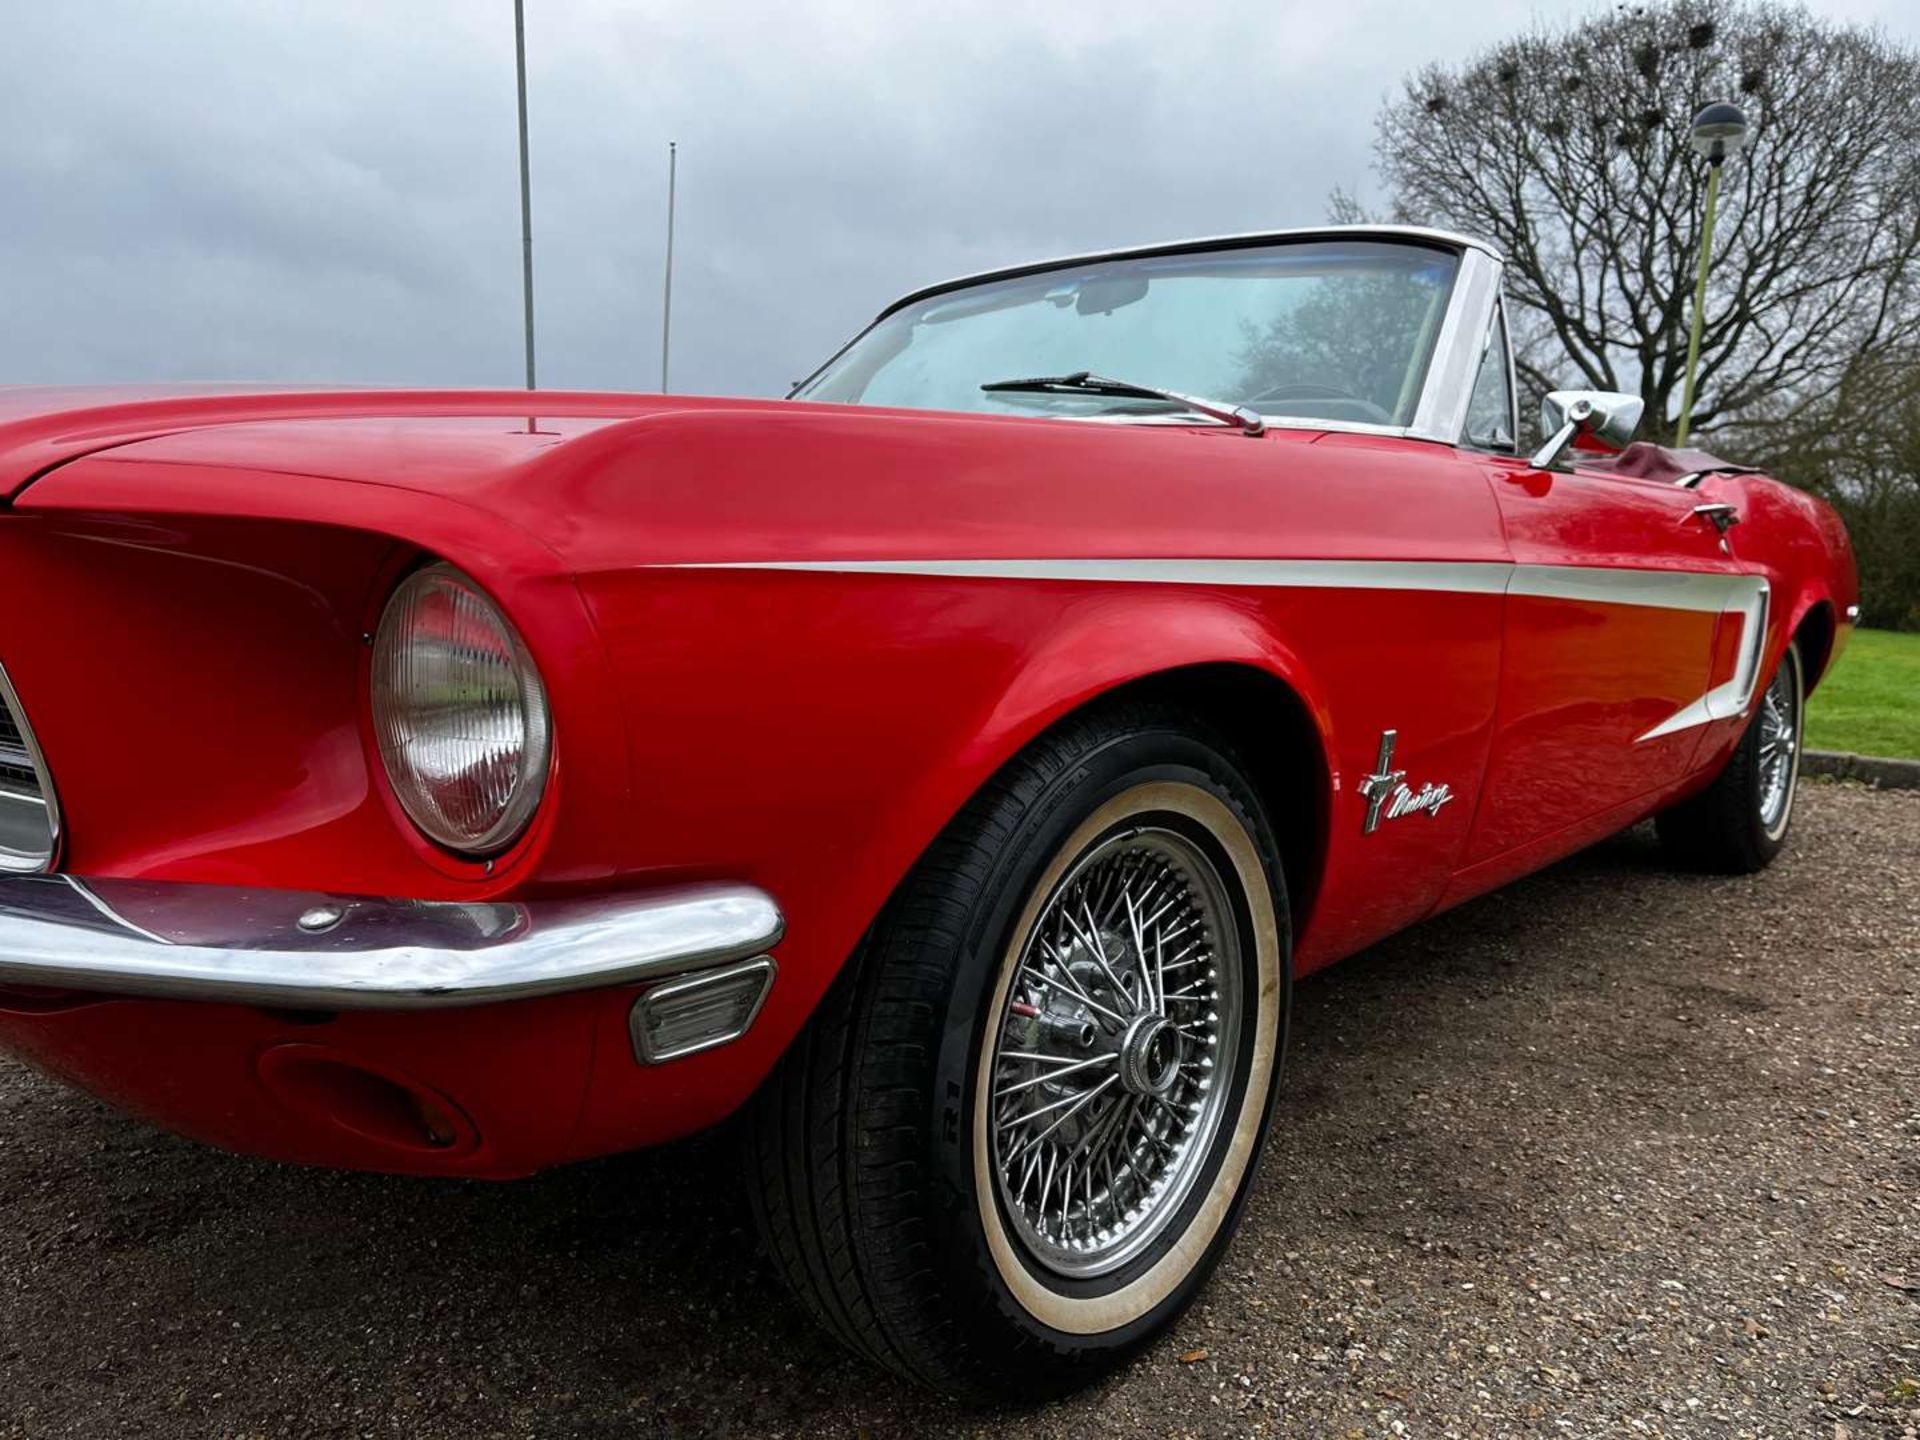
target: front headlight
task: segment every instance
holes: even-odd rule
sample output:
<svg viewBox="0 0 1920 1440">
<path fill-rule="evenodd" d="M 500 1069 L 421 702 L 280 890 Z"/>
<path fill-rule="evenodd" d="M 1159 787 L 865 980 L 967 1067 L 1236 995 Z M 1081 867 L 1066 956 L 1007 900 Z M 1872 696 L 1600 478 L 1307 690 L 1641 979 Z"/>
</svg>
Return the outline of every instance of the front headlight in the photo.
<svg viewBox="0 0 1920 1440">
<path fill-rule="evenodd" d="M 383 613 L 374 642 L 371 697 L 374 728 L 387 775 L 403 808 L 426 835 L 446 848 L 474 855 L 499 851 L 522 834 L 539 803 L 549 768 L 551 725 L 543 683 L 523 640 L 472 579 L 443 562 L 413 573 L 395 590 Z"/>
</svg>

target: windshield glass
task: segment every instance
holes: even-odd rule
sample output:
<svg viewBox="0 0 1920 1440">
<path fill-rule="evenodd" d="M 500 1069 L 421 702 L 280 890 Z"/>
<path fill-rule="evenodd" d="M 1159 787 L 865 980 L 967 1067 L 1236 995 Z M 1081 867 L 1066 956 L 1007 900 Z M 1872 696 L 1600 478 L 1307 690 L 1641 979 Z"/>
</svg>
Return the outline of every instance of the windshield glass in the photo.
<svg viewBox="0 0 1920 1440">
<path fill-rule="evenodd" d="M 1426 246 L 1378 241 L 1319 240 L 1095 262 L 963 287 L 910 303 L 875 324 L 798 391 L 795 398 L 896 407 L 1025 414 L 1094 415 L 1179 413 L 1178 404 L 1132 397 L 980 390 L 983 383 L 1084 372 L 1249 407 L 1267 416 L 1405 426 L 1413 414 L 1458 265 L 1455 254 Z"/>
</svg>

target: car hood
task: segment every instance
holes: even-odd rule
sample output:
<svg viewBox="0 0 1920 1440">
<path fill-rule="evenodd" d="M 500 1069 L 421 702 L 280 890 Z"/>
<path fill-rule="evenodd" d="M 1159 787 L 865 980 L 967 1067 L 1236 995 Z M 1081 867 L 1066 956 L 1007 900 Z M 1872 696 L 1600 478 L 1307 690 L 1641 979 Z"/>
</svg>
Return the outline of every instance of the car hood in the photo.
<svg viewBox="0 0 1920 1440">
<path fill-rule="evenodd" d="M 446 475 L 468 477 L 518 466 L 560 443 L 606 425 L 689 411 L 785 408 L 785 402 L 568 391 L 388 390 L 277 386 L 178 385 L 130 386 L 0 387 L 0 500 L 11 500 L 41 475 L 83 455 L 166 439 L 169 459 L 389 483 L 428 456 L 443 456 Z"/>
<path fill-rule="evenodd" d="M 1318 445 L 1320 430 L 1275 428 L 1250 443 L 1245 431 L 1209 424 L 1115 424 L 792 401 L 512 391 L 313 391 L 73 395 L 36 409 L 11 396 L 17 418 L 0 420 L 0 480 L 18 511 L 207 515 L 341 525 L 386 533 L 458 560 L 514 538 L 537 544 L 575 575 L 616 568 L 947 554 L 1054 555 L 1065 545 L 1093 554 L 1136 554 L 1143 534 L 1206 556 L 1234 556 L 1266 546 L 1276 513 L 1299 526 L 1322 556 L 1375 553 L 1379 523 L 1345 477 L 1396 465 L 1432 466 L 1433 451 Z M 1445 556 L 1445 515 L 1432 514 L 1421 557 Z M 1429 486 L 1438 508 L 1448 492 Z"/>
</svg>

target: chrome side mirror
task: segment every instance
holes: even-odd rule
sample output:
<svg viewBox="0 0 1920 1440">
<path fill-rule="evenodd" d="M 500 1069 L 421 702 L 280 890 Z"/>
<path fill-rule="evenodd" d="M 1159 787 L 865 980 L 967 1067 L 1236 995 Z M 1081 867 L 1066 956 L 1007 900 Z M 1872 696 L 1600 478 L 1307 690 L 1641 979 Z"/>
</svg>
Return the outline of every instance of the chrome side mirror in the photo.
<svg viewBox="0 0 1920 1440">
<path fill-rule="evenodd" d="M 1588 435 L 1614 450 L 1624 449 L 1632 439 L 1645 409 L 1641 398 L 1617 392 L 1591 391 L 1554 391 L 1542 400 L 1541 429 L 1551 437 L 1530 459 L 1534 469 L 1555 469 L 1577 436 Z"/>
</svg>

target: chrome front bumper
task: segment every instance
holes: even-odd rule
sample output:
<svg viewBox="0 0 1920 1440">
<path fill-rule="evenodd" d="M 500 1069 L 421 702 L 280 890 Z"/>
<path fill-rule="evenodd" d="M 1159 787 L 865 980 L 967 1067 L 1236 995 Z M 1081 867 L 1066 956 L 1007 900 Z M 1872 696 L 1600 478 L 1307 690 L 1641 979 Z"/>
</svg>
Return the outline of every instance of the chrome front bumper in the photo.
<svg viewBox="0 0 1920 1440">
<path fill-rule="evenodd" d="M 319 1010 L 450 1008 L 642 982 L 758 957 L 781 940 L 784 920 L 773 898 L 750 886 L 720 885 L 529 902 L 427 902 L 195 884 L 36 876 L 0 878 L 0 984 Z"/>
</svg>

